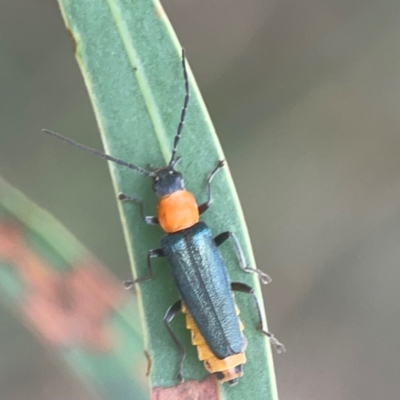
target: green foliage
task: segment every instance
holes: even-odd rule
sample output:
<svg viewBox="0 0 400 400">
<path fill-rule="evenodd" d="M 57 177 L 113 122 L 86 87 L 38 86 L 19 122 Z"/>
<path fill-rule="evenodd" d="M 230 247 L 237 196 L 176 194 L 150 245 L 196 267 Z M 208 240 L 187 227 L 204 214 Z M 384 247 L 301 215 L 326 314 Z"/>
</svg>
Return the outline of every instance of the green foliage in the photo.
<svg viewBox="0 0 400 400">
<path fill-rule="evenodd" d="M 144 400 L 146 396 L 144 372 L 146 368 L 146 361 L 143 355 L 137 308 L 134 298 L 123 292 L 122 285 L 110 276 L 69 232 L 49 214 L 34 204 L 18 191 L 0 179 L 0 300 L 22 320 L 26 326 L 40 338 L 40 342 L 53 350 L 90 390 L 105 400 L 124 400 L 130 398 L 130 393 L 135 392 L 137 400 Z"/>
<path fill-rule="evenodd" d="M 182 106 L 184 93 L 179 44 L 160 3 L 147 0 L 59 0 L 64 19 L 75 44 L 75 52 L 91 98 L 106 152 L 117 158 L 145 167 L 149 164 L 162 167 L 168 161 Z M 137 291 L 142 314 L 147 350 L 152 361 L 150 374 L 151 386 L 173 386 L 178 353 L 162 322 L 166 309 L 179 297 L 164 259 L 155 261 L 155 279 L 138 285 Z M 218 159 L 224 158 L 212 125 L 193 77 L 189 70 L 191 96 L 187 119 L 178 152 L 183 157 L 178 167 L 184 175 L 187 188 L 195 194 L 199 202 L 205 199 L 205 178 Z M 268 342 L 256 328 L 257 318 L 253 302 L 244 295 L 238 295 L 237 299 L 249 344 L 247 352 L 248 362 L 245 366 L 245 375 L 235 387 L 222 389 L 225 399 L 277 399 L 272 360 Z M 203 218 L 209 225 L 215 234 L 225 230 L 235 231 L 244 247 L 247 260 L 254 265 L 246 228 L 228 168 L 213 181 L 213 205 Z M 121 216 L 133 269 L 134 278 L 146 274 L 146 255 L 149 249 L 159 247 L 161 232 L 159 228 L 146 226 L 139 216 L 138 206 L 131 204 L 120 204 Z M 109 163 L 116 194 L 120 192 L 144 199 L 146 214 L 154 214 L 156 201 L 149 178 L 128 169 Z M 190 344 L 190 334 L 185 329 L 183 318 L 177 318 L 173 325 L 189 352 L 183 368 L 186 380 L 206 378 L 207 374 L 196 355 L 196 351 Z M 229 244 L 222 250 L 232 281 L 243 281 L 259 288 L 256 278 L 240 271 Z M 190 60 L 190 49 L 186 51 Z"/>
</svg>

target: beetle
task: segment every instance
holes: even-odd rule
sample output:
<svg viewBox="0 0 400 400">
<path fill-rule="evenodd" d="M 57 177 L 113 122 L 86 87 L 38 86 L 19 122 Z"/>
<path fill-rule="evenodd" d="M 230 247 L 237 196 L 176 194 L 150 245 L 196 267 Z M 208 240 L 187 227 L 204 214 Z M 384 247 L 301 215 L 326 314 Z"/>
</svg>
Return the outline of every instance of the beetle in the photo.
<svg viewBox="0 0 400 400">
<path fill-rule="evenodd" d="M 244 254 L 237 238 L 233 232 L 227 231 L 213 237 L 211 230 L 199 218 L 211 205 L 211 181 L 225 163 L 220 159 L 207 178 L 207 201 L 198 205 L 193 194 L 186 190 L 182 174 L 175 169 L 178 162 L 177 151 L 183 128 L 190 96 L 190 91 L 185 59 L 185 53 L 182 48 L 182 64 L 185 92 L 185 97 L 169 163 L 165 166 L 148 170 L 133 164 L 118 159 L 76 142 L 57 133 L 47 130 L 42 131 L 90 153 L 134 170 L 151 178 L 153 182 L 152 187 L 159 199 L 156 216 L 145 216 L 143 200 L 120 193 L 117 198 L 122 201 L 129 201 L 139 205 L 141 216 L 145 223 L 151 225 L 160 225 L 166 234 L 161 240 L 161 247 L 149 251 L 147 257 L 148 275 L 124 283 L 126 288 L 153 278 L 152 259 L 162 257 L 167 258 L 180 298 L 166 312 L 164 322 L 169 333 L 180 352 L 176 377 L 177 382 L 184 382 L 182 368 L 186 353 L 185 348 L 171 328 L 171 322 L 179 311 L 186 313 L 186 326 L 191 332 L 192 342 L 197 348 L 199 360 L 204 362 L 204 366 L 209 373 L 214 374 L 219 382 L 234 385 L 243 374 L 243 365 L 246 361 L 245 352 L 247 342 L 242 332 L 244 328 L 238 316 L 239 312 L 233 297 L 233 291 L 251 294 L 255 301 L 259 322 L 259 328 L 275 346 L 279 353 L 286 350 L 274 335 L 263 328 L 262 318 L 259 304 L 253 288 L 243 283 L 230 281 L 226 268 L 218 247 L 228 240 L 232 240 L 240 268 L 245 272 L 257 274 L 262 283 L 266 284 L 271 281 L 270 277 L 258 269 L 247 266 Z"/>
</svg>

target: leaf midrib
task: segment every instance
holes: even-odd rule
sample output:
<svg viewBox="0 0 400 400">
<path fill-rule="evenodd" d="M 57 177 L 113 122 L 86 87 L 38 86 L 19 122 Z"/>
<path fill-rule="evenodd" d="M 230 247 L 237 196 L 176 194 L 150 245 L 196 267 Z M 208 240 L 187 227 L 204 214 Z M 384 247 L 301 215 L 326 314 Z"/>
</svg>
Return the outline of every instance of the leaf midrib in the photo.
<svg viewBox="0 0 400 400">
<path fill-rule="evenodd" d="M 157 103 L 154 98 L 150 85 L 143 68 L 140 59 L 135 50 L 133 44 L 129 31 L 124 21 L 118 16 L 122 15 L 117 4 L 117 0 L 105 0 L 109 8 L 127 55 L 128 59 L 138 83 L 143 96 L 144 101 L 150 117 L 151 122 L 153 126 L 155 135 L 159 144 L 165 163 L 167 163 L 170 157 L 170 150 L 168 144 L 168 138 Z"/>
</svg>

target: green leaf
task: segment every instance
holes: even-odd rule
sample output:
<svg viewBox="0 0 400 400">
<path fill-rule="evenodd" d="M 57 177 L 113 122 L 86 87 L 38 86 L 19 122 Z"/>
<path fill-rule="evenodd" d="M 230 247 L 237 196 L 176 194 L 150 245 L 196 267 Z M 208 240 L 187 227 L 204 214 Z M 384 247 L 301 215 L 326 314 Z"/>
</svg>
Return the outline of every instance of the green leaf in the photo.
<svg viewBox="0 0 400 400">
<path fill-rule="evenodd" d="M 63 16 L 75 44 L 76 56 L 92 101 L 106 152 L 117 158 L 145 167 L 149 164 L 162 167 L 169 160 L 184 98 L 184 86 L 181 64 L 181 48 L 160 3 L 147 0 L 59 0 Z M 175 385 L 174 381 L 178 352 L 163 323 L 163 317 L 168 307 L 179 298 L 166 262 L 158 259 L 155 263 L 155 279 L 138 285 L 137 290 L 142 314 L 147 349 L 152 363 L 150 377 L 152 387 L 166 387 Z M 184 174 L 187 189 L 193 192 L 200 203 L 206 198 L 205 178 L 218 160 L 224 158 L 213 127 L 193 77 L 189 69 L 191 96 L 186 122 L 178 152 L 183 157 L 178 169 Z M 269 343 L 257 329 L 257 316 L 253 300 L 238 294 L 237 299 L 249 344 L 247 354 L 248 361 L 244 368 L 245 375 L 235 387 L 222 386 L 222 399 L 277 399 L 277 393 Z M 215 234 L 228 230 L 234 231 L 239 237 L 250 265 L 254 264 L 246 227 L 229 171 L 226 167 L 213 181 L 213 204 L 202 219 L 209 225 Z M 121 216 L 133 269 L 134 277 L 146 275 L 146 256 L 149 249 L 159 247 L 162 233 L 159 227 L 146 226 L 140 217 L 136 204 L 119 204 Z M 144 199 L 146 215 L 154 215 L 156 202 L 149 178 L 110 162 L 111 173 L 116 192 Z M 189 352 L 184 364 L 184 377 L 188 380 L 200 380 L 208 376 L 202 364 L 197 359 L 196 350 L 190 343 L 190 333 L 186 330 L 182 316 L 172 325 Z M 222 250 L 232 281 L 240 281 L 255 286 L 260 299 L 260 289 L 256 278 L 242 272 L 239 268 L 232 247 L 227 243 Z M 186 48 L 189 60 L 191 50 Z"/>
<path fill-rule="evenodd" d="M 98 394 L 101 399 L 126 400 L 133 391 L 137 400 L 144 400 L 146 396 L 144 374 L 146 363 L 143 353 L 136 300 L 124 292 L 120 283 L 109 275 L 76 239 L 50 215 L 27 199 L 24 195 L 0 179 L 0 300 L 22 320 L 24 324 L 40 338 L 41 343 L 57 353 L 70 369 L 92 391 Z"/>
</svg>

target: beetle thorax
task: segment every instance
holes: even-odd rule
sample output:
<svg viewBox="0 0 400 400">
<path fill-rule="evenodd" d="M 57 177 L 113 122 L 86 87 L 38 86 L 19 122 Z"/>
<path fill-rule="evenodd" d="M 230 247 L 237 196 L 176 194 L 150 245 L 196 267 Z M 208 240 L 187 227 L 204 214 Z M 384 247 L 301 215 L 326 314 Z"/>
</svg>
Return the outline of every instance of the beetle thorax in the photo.
<svg viewBox="0 0 400 400">
<path fill-rule="evenodd" d="M 185 190 L 179 190 L 169 194 L 168 194 L 160 198 L 157 207 L 157 214 L 160 225 L 165 232 L 170 233 L 178 232 L 178 231 L 189 228 L 199 221 L 199 215 L 198 206 L 194 197 L 193 194 Z"/>
</svg>

